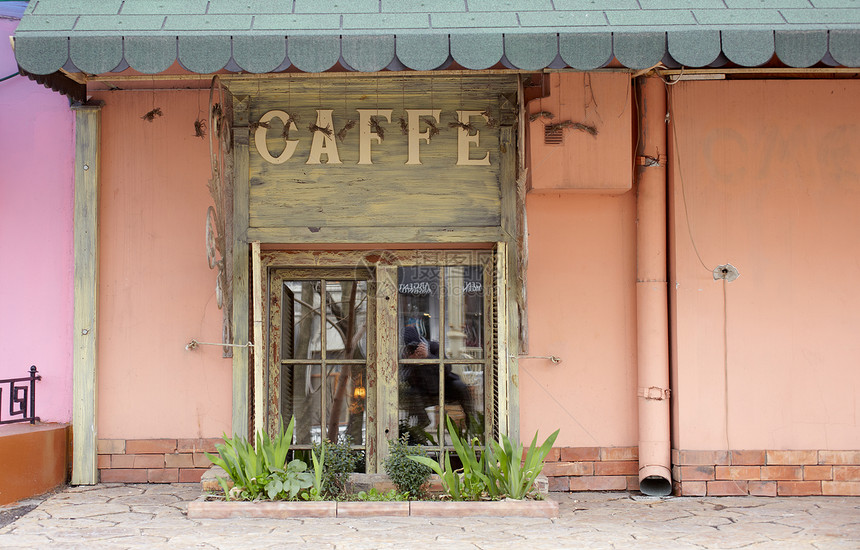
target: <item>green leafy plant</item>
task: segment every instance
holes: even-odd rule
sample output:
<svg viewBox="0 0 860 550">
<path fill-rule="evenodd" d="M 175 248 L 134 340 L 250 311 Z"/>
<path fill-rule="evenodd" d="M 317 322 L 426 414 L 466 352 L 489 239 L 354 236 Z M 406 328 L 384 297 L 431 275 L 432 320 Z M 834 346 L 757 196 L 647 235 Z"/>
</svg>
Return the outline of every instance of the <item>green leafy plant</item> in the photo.
<svg viewBox="0 0 860 550">
<path fill-rule="evenodd" d="M 498 498 L 498 486 L 488 474 L 490 466 L 493 462 L 492 451 L 485 449 L 482 453 L 478 447 L 480 441 L 476 438 L 472 438 L 468 445 L 456 435 L 456 428 L 451 419 L 447 417 L 447 426 L 453 445 L 462 464 L 462 486 L 461 493 L 464 500 L 479 500 L 485 497 Z"/>
<path fill-rule="evenodd" d="M 326 495 L 334 498 L 346 492 L 350 474 L 355 471 L 359 458 L 351 447 L 351 440 L 347 436 L 336 443 L 326 440 L 313 446 L 312 457 L 319 451 L 320 455 L 319 461 L 322 467 L 320 495 Z"/>
<path fill-rule="evenodd" d="M 449 416 L 447 420 L 447 428 L 457 455 L 463 466 L 457 470 L 452 467 L 449 453 L 446 449 L 443 455 L 441 464 L 427 457 L 413 455 L 408 458 L 430 468 L 439 475 L 444 489 L 453 500 L 479 500 L 483 498 L 495 498 L 499 497 L 498 484 L 488 475 L 489 469 L 489 464 L 493 462 L 492 453 L 487 451 L 481 452 L 478 446 L 479 442 L 477 438 L 473 438 L 467 445 L 458 435 L 458 430 Z"/>
<path fill-rule="evenodd" d="M 266 497 L 270 499 L 295 499 L 301 492 L 310 488 L 313 484 L 313 476 L 306 471 L 307 465 L 300 460 L 287 461 L 295 423 L 294 417 L 284 432 L 282 424 L 276 438 L 270 438 L 267 433 L 257 433 L 255 438 L 256 448 L 246 438 L 237 436 L 229 438 L 224 434 L 224 443 L 216 446 L 217 455 L 206 453 L 207 458 L 213 463 L 221 467 L 233 483 L 233 488 L 228 488 L 225 478 L 218 477 L 218 481 L 227 499 L 253 500 Z"/>
<path fill-rule="evenodd" d="M 399 439 L 389 440 L 389 454 L 383 463 L 384 469 L 400 493 L 406 493 L 410 499 L 424 498 L 425 494 L 424 486 L 432 473 L 431 466 L 411 459 L 413 456 L 422 457 L 435 464 L 437 463 L 431 460 L 422 446 L 409 448 L 409 435 L 404 433 Z"/>
<path fill-rule="evenodd" d="M 459 473 L 452 468 L 448 451 L 444 451 L 444 465 L 439 463 L 426 456 L 411 456 L 408 458 L 418 463 L 428 467 L 439 476 L 444 490 L 448 496 L 455 500 L 463 500 Z"/>
<path fill-rule="evenodd" d="M 276 468 L 266 478 L 267 482 L 265 486 L 266 494 L 270 500 L 279 500 L 286 499 L 293 500 L 297 499 L 300 493 L 304 495 L 306 491 L 312 488 L 314 481 L 313 475 L 306 471 L 308 466 L 302 460 L 292 460 L 282 469 Z"/>
<path fill-rule="evenodd" d="M 224 434 L 224 444 L 216 445 L 217 456 L 206 452 L 207 458 L 214 464 L 222 468 L 234 485 L 233 489 L 229 489 L 224 478 L 219 477 L 218 481 L 227 499 L 236 498 L 247 496 L 254 500 L 261 493 L 265 485 L 257 482 L 257 479 L 261 481 L 267 476 L 261 456 L 256 453 L 252 445 L 244 438 L 237 437 L 229 438 Z"/>
<path fill-rule="evenodd" d="M 316 452 L 312 450 L 311 453 L 311 457 L 313 462 L 314 472 L 313 485 L 308 492 L 302 494 L 302 497 L 306 500 L 322 500 L 324 493 L 323 486 L 325 455 L 326 446 L 322 446 L 320 452 L 320 458 L 317 458 Z"/>
<path fill-rule="evenodd" d="M 490 440 L 490 446 L 479 452 L 478 441 L 475 437 L 467 445 L 458 435 L 458 431 L 451 420 L 447 417 L 447 428 L 456 452 L 462 464 L 461 468 L 456 469 L 452 467 L 449 451 L 445 451 L 441 461 L 437 462 L 425 456 L 409 456 L 411 460 L 427 466 L 439 475 L 447 495 L 454 500 L 476 500 L 486 498 L 496 499 L 505 497 L 515 499 L 523 499 L 532 493 L 535 480 L 542 470 L 544 461 L 559 433 L 558 429 L 538 448 L 536 433 L 528 450 L 524 456 L 524 449 L 522 444 L 513 445 L 505 435 L 501 436 L 502 444 Z"/>
<path fill-rule="evenodd" d="M 536 446 L 538 436 L 537 431 L 523 459 L 523 443 L 513 445 L 505 435 L 501 436 L 501 444 L 494 441 L 490 442 L 495 460 L 489 464 L 489 473 L 498 484 L 499 492 L 511 499 L 521 499 L 527 496 L 533 489 L 534 483 L 543 468 L 544 461 L 560 431 L 556 430 L 543 443 L 540 447 Z"/>
</svg>

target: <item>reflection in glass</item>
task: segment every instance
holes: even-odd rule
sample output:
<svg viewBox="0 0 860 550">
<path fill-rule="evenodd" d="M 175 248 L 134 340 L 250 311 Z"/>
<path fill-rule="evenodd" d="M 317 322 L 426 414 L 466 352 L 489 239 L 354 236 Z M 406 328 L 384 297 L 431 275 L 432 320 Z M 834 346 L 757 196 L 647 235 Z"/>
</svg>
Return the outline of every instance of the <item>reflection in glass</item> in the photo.
<svg viewBox="0 0 860 550">
<path fill-rule="evenodd" d="M 366 325 L 367 285 L 366 281 L 326 281 L 326 319 L 327 323 L 326 342 L 326 359 L 363 359 L 366 355 Z"/>
<path fill-rule="evenodd" d="M 439 310 L 440 268 L 432 266 L 410 266 L 398 268 L 398 314 L 400 322 L 400 349 L 415 342 L 416 338 L 427 342 L 429 346 L 432 342 L 438 351 L 439 333 Z"/>
<path fill-rule="evenodd" d="M 367 281 L 329 281 L 325 284 L 326 318 L 326 358 L 364 358 L 366 354 L 366 327 Z M 305 281 L 284 281 L 282 359 L 322 359 L 322 336 L 320 328 L 321 319 L 320 306 L 322 302 L 322 282 L 318 280 Z"/>
<path fill-rule="evenodd" d="M 453 266 L 445 268 L 445 357 L 451 359 L 483 359 L 484 305 L 483 280 L 483 269 L 479 266 Z"/>
<path fill-rule="evenodd" d="M 326 398 L 326 438 L 331 441 L 338 441 L 343 436 L 349 436 L 352 445 L 364 445 L 365 441 L 366 421 L 366 369 L 364 365 L 329 365 L 327 369 Z"/>
<path fill-rule="evenodd" d="M 405 433 L 409 434 L 409 444 L 435 445 L 438 438 L 439 382 L 439 366 L 434 364 L 401 364 L 399 368 L 399 377 L 400 381 L 399 392 L 399 431 L 401 436 Z"/>
<path fill-rule="evenodd" d="M 320 315 L 319 311 L 320 297 L 319 293 L 320 281 L 285 281 L 283 299 L 282 359 L 310 359 L 320 357 L 313 352 L 320 349 Z"/>
<path fill-rule="evenodd" d="M 354 445 L 363 445 L 365 441 L 365 426 L 366 366 L 363 362 L 367 352 L 367 281 L 315 279 L 284 281 L 281 305 L 281 351 L 280 404 L 282 417 L 286 423 L 294 415 L 296 420 L 294 444 L 307 445 L 319 442 L 323 436 L 335 442 L 341 434 L 349 434 Z M 331 361 L 359 360 L 363 364 L 335 365 Z M 323 370 L 326 378 L 325 392 L 319 392 Z M 319 361 L 321 365 L 300 364 L 309 360 Z"/>
<path fill-rule="evenodd" d="M 483 443 L 485 417 L 484 412 L 484 373 L 482 364 L 455 365 L 446 365 L 445 398 L 445 411 L 457 427 L 461 435 L 468 436 L 469 439 L 476 437 Z"/>
<path fill-rule="evenodd" d="M 398 316 L 400 323 L 399 410 L 400 434 L 408 433 L 410 443 L 435 445 L 445 433 L 445 416 L 449 416 L 464 436 L 477 437 L 483 442 L 484 426 L 484 387 L 483 364 L 454 364 L 453 359 L 483 360 L 484 356 L 484 315 L 483 268 L 479 266 L 419 266 L 398 268 Z M 440 350 L 439 342 L 440 330 L 444 330 L 444 344 Z M 440 326 L 439 320 L 444 310 L 445 324 Z"/>
<path fill-rule="evenodd" d="M 292 444 L 307 445 L 320 442 L 320 365 L 284 365 L 281 370 L 281 416 L 285 426 L 294 415 L 296 422 Z"/>
</svg>

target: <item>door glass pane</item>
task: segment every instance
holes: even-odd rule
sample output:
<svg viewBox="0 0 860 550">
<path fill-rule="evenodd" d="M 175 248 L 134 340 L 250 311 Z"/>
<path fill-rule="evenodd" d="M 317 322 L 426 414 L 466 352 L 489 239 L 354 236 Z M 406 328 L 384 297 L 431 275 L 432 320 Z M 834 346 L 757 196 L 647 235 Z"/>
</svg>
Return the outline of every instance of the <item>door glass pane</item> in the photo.
<svg viewBox="0 0 860 550">
<path fill-rule="evenodd" d="M 398 268 L 398 311 L 400 326 L 400 349 L 404 350 L 409 345 L 410 355 L 419 342 L 425 341 L 430 356 L 438 356 L 439 328 L 439 312 L 440 268 L 433 266 L 411 266 Z"/>
<path fill-rule="evenodd" d="M 484 386 L 483 365 L 476 364 L 456 365 L 445 365 L 445 412 L 452 420 L 462 435 L 468 436 L 469 440 L 476 436 L 482 444 L 485 426 L 484 401 Z"/>
<path fill-rule="evenodd" d="M 308 280 L 304 281 L 284 281 L 284 302 L 282 306 L 284 317 L 282 331 L 282 359 L 320 359 L 321 340 L 320 329 L 320 281 Z M 288 318 L 291 313 L 293 318 Z"/>
<path fill-rule="evenodd" d="M 438 438 L 437 434 L 439 407 L 439 368 L 437 364 L 401 364 L 399 368 L 399 434 L 409 433 L 409 444 L 435 445 Z"/>
<path fill-rule="evenodd" d="M 445 268 L 445 313 L 446 317 L 445 328 L 445 354 L 447 359 L 481 359 L 484 355 L 484 308 L 483 271 L 480 266 L 453 266 Z"/>
<path fill-rule="evenodd" d="M 327 328 L 326 337 L 326 359 L 362 359 L 366 357 L 366 342 L 367 282 L 363 281 L 326 281 Z"/>
<path fill-rule="evenodd" d="M 281 406 L 281 415 L 285 427 L 294 415 L 296 422 L 293 439 L 293 444 L 302 445 L 309 445 L 320 441 L 320 416 L 321 398 L 320 393 L 321 369 L 320 365 L 286 365 L 281 368 L 280 386 Z"/>
<path fill-rule="evenodd" d="M 325 368 L 327 372 L 326 383 L 326 437 L 331 441 L 337 441 L 345 436 L 349 437 L 352 445 L 364 445 L 366 433 L 366 367 L 362 365 L 329 365 Z"/>
</svg>

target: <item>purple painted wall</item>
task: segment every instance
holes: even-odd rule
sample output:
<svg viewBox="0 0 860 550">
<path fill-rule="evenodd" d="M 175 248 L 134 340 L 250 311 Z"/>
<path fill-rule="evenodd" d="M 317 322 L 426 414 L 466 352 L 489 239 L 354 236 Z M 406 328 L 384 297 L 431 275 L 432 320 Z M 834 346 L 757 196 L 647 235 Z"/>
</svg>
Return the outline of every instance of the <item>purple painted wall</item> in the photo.
<svg viewBox="0 0 860 550">
<path fill-rule="evenodd" d="M 67 99 L 21 76 L 0 82 L 0 378 L 24 376 L 34 363 L 43 377 L 37 388 L 36 411 L 43 421 L 66 422 L 71 420 L 72 386 L 73 238 L 74 140 L 74 118 Z M 16 72 L 17 66 L 7 37 L 13 33 L 18 21 L 8 15 L 15 12 L 0 4 L 0 79 Z M 9 410 L 4 408 L 2 415 L 5 419 Z"/>
</svg>

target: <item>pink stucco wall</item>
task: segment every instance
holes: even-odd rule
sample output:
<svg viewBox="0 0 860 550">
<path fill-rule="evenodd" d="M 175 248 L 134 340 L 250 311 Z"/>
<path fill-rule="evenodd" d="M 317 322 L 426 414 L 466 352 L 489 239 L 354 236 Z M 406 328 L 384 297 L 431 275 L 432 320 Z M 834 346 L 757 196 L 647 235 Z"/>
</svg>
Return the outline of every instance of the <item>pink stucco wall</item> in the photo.
<svg viewBox="0 0 860 550">
<path fill-rule="evenodd" d="M 100 205 L 98 419 L 98 438 L 175 438 L 216 437 L 231 429 L 231 360 L 221 358 L 221 347 L 203 346 L 191 352 L 184 347 L 192 338 L 206 342 L 220 342 L 222 312 L 217 308 L 214 289 L 215 273 L 208 268 L 205 252 L 205 215 L 211 200 L 206 184 L 209 177 L 208 141 L 194 137 L 194 120 L 207 110 L 209 89 L 201 91 L 133 91 L 97 93 L 96 99 L 104 101 L 101 138 L 102 174 Z M 158 106 L 164 114 L 149 123 L 140 116 Z"/>
<path fill-rule="evenodd" d="M 538 428 L 545 435 L 558 428 L 562 429 L 555 445 L 577 447 L 632 446 L 637 444 L 636 296 L 635 289 L 636 234 L 635 229 L 636 199 L 632 190 L 632 98 L 629 75 L 619 73 L 568 73 L 548 75 L 547 97 L 530 101 L 527 113 L 550 112 L 553 118 L 538 118 L 528 123 L 527 154 L 531 189 L 527 197 L 528 237 L 528 289 L 529 356 L 559 356 L 563 361 L 557 365 L 545 359 L 519 359 L 521 437 L 529 440 Z M 545 144 L 543 125 L 567 120 L 595 127 L 597 135 L 570 128 L 564 130 L 562 144 Z"/>
<path fill-rule="evenodd" d="M 74 148 L 74 117 L 67 99 L 23 77 L 18 76 L 0 83 L 0 228 L 0 378 L 26 376 L 30 365 L 36 365 L 43 378 L 37 387 L 37 413 L 44 421 L 69 422 L 71 418 L 72 370 L 73 228 Z M 0 18 L 0 78 L 16 72 L 17 68 L 7 37 L 12 34 L 17 24 L 16 20 Z"/>
<path fill-rule="evenodd" d="M 682 82 L 671 88 L 677 147 L 673 143 L 671 180 L 673 204 L 670 225 L 674 253 L 670 285 L 672 306 L 674 447 L 687 449 L 860 449 L 860 339 L 856 333 L 860 322 L 860 124 L 860 82 L 842 80 L 779 81 Z M 737 267 L 741 276 L 732 283 L 715 282 L 709 270 L 728 262 Z"/>
<path fill-rule="evenodd" d="M 635 194 L 629 192 L 622 195 L 608 196 L 581 194 L 528 194 L 529 245 L 528 296 L 530 342 L 529 356 L 559 356 L 563 361 L 557 365 L 545 359 L 521 359 L 519 363 L 521 432 L 524 439 L 530 439 L 537 429 L 545 435 L 558 428 L 562 430 L 555 445 L 579 447 L 637 445 L 636 358 L 635 230 Z"/>
</svg>

